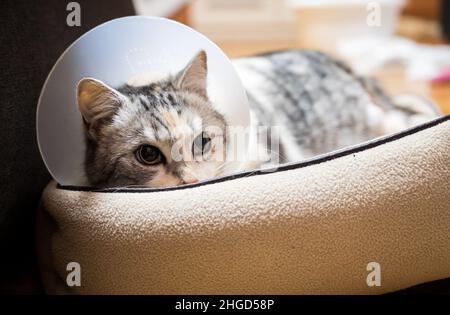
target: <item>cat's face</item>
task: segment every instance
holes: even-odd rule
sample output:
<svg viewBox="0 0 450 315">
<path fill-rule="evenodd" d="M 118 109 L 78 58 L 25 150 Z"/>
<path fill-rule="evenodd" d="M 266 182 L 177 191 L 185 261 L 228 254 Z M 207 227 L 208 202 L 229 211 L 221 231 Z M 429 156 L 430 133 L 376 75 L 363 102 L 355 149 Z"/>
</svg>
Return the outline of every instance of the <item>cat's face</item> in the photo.
<svg viewBox="0 0 450 315">
<path fill-rule="evenodd" d="M 226 155 L 226 123 L 224 117 L 213 108 L 208 98 L 206 88 L 207 67 L 206 54 L 202 51 L 182 70 L 177 74 L 164 80 L 137 87 L 126 85 L 118 89 L 114 89 L 95 79 L 82 79 L 78 86 L 78 105 L 85 122 L 86 140 L 87 147 L 85 163 L 85 169 L 90 183 L 97 187 L 109 187 L 139 185 L 154 187 L 164 187 L 196 182 L 219 175 L 225 163 Z"/>
</svg>

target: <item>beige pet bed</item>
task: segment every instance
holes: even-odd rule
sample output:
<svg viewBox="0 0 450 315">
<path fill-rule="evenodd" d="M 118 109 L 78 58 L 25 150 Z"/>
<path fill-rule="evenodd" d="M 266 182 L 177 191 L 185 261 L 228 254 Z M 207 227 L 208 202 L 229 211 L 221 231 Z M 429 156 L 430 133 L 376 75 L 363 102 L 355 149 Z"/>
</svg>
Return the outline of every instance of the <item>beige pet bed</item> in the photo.
<svg viewBox="0 0 450 315">
<path fill-rule="evenodd" d="M 45 190 L 38 220 L 38 250 L 45 287 L 49 293 L 228 294 L 311 294 L 385 293 L 426 282 L 450 277 L 450 120 L 447 116 L 407 131 L 313 159 L 302 163 L 284 166 L 272 173 L 255 172 L 239 174 L 185 187 L 160 190 L 144 189 L 130 189 L 95 191 L 73 187 L 58 187 L 53 181 Z M 81 286 L 69 287 L 65 284 L 68 263 L 75 261 L 81 265 Z M 381 268 L 381 286 L 368 287 L 366 280 L 369 273 L 366 268 L 370 262 L 377 262 Z"/>
</svg>

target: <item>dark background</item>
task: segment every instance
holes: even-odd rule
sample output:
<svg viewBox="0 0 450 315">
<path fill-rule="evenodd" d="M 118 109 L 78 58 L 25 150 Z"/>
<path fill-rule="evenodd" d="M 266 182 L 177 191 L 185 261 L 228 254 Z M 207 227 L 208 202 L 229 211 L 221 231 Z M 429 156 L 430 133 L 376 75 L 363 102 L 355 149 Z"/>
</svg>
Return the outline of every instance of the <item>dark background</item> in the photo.
<svg viewBox="0 0 450 315">
<path fill-rule="evenodd" d="M 442 23 L 442 28 L 446 38 L 450 40 L 450 1 L 448 0 L 444 0 L 442 3 L 441 19 Z"/>
<path fill-rule="evenodd" d="M 13 293 L 34 293 L 40 290 L 35 264 L 34 247 L 34 219 L 40 196 L 50 177 L 41 159 L 37 145 L 35 129 L 35 119 L 37 103 L 41 89 L 47 76 L 57 59 L 70 44 L 88 30 L 110 19 L 135 14 L 131 1 L 121 0 L 103 0 L 89 1 L 77 0 L 81 7 L 81 27 L 69 27 L 66 23 L 67 12 L 66 7 L 70 1 L 60 0 L 30 1 L 20 0 L 1 0 L 0 5 L 0 122 L 1 156 L 0 178 L 0 292 Z"/>
</svg>

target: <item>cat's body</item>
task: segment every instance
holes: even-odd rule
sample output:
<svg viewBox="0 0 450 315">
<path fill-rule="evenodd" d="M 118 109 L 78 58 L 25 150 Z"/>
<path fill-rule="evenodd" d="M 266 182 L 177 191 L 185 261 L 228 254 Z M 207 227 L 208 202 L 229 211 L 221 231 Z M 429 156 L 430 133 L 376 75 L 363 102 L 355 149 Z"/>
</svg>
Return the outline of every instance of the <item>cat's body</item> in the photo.
<svg viewBox="0 0 450 315">
<path fill-rule="evenodd" d="M 86 124 L 87 153 L 85 163 L 86 172 L 91 185 L 105 187 L 139 185 L 158 187 L 191 183 L 223 174 L 228 165 L 226 160 L 228 140 L 227 122 L 208 99 L 206 84 L 207 69 L 206 54 L 201 52 L 179 73 L 168 78 L 138 87 L 127 85 L 114 89 L 99 81 L 91 79 L 82 79 L 78 89 L 78 103 Z M 321 53 L 306 51 L 284 51 L 235 60 L 235 65 L 248 94 L 253 124 L 271 128 L 270 134 L 277 136 L 279 145 L 274 145 L 273 137 L 269 147 L 264 136 L 254 140 L 252 151 L 262 148 L 272 155 L 272 160 L 258 158 L 252 153 L 241 168 L 255 168 L 265 164 L 292 162 L 354 144 L 391 132 L 403 129 L 411 125 L 438 115 L 425 104 L 396 105 L 372 80 L 357 77 L 344 65 Z M 181 155 L 188 158 L 179 160 L 173 156 L 173 148 L 177 146 Z M 202 158 L 190 161 L 189 156 Z"/>
<path fill-rule="evenodd" d="M 412 104 L 406 104 L 402 107 L 384 93 L 375 80 L 356 76 L 346 65 L 322 53 L 311 51 L 288 50 L 234 60 L 234 64 L 244 84 L 249 100 L 253 123 L 262 126 L 277 126 L 280 140 L 279 153 L 279 162 L 294 162 L 320 154 L 355 144 L 389 133 L 402 130 L 412 125 L 432 118 L 436 113 L 427 106 L 411 112 L 410 108 Z M 415 115 L 416 121 L 409 121 Z"/>
</svg>

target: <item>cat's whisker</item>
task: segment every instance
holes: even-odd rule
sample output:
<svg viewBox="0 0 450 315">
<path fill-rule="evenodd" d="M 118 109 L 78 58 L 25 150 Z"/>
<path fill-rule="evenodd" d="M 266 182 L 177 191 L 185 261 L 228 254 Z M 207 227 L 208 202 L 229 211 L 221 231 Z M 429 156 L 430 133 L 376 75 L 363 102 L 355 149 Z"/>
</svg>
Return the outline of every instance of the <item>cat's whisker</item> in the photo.
<svg viewBox="0 0 450 315">
<path fill-rule="evenodd" d="M 215 176 L 220 175 L 222 175 L 218 173 L 221 172 L 222 172 L 224 168 L 232 163 L 232 161 L 227 161 L 229 162 L 226 162 L 222 164 L 218 167 L 216 168 L 214 172 L 217 175 Z"/>
<path fill-rule="evenodd" d="M 115 192 L 119 191 L 123 189 L 134 188 L 143 188 L 141 189 L 153 188 L 155 189 L 173 187 L 171 186 L 166 186 L 154 187 L 147 185 L 141 185 L 135 184 L 137 185 L 129 184 L 131 185 L 117 186 L 107 188 L 112 191 Z"/>
<path fill-rule="evenodd" d="M 287 157 L 278 152 L 274 150 L 272 150 L 268 148 L 266 149 L 269 153 L 274 154 L 276 154 L 278 157 L 279 158 L 281 157 L 282 160 L 287 160 Z"/>
</svg>

